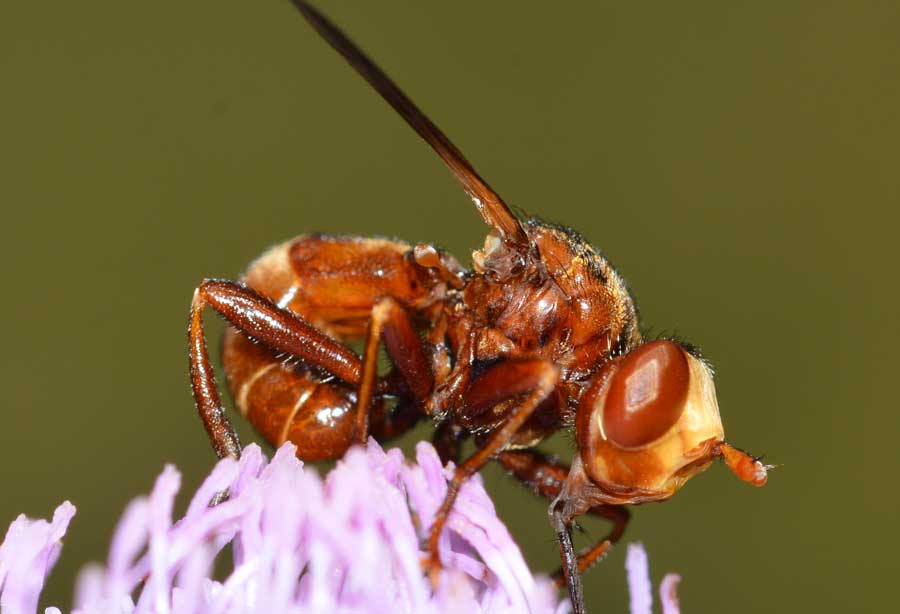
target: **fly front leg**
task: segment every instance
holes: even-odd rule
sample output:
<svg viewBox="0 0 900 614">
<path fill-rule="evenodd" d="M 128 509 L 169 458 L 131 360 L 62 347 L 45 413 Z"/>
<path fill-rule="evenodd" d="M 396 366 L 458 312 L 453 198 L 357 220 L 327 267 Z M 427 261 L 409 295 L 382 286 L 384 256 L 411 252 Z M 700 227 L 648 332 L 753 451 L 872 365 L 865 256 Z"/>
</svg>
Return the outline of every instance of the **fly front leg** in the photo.
<svg viewBox="0 0 900 614">
<path fill-rule="evenodd" d="M 362 366 L 362 374 L 358 395 L 354 436 L 354 442 L 364 445 L 367 440 L 369 432 L 369 420 L 377 377 L 378 347 L 383 342 L 389 358 L 402 376 L 419 407 L 423 407 L 433 387 L 433 379 L 430 364 L 427 358 L 420 338 L 404 308 L 392 297 L 385 297 L 378 300 L 373 307 L 367 330 Z"/>
<path fill-rule="evenodd" d="M 465 407 L 472 412 L 487 411 L 503 401 L 525 394 L 525 398 L 509 410 L 503 422 L 489 436 L 482 446 L 456 469 L 442 504 L 436 514 L 430 529 L 428 545 L 429 557 L 425 564 L 433 583 L 437 581 L 437 575 L 441 566 L 438 550 L 440 537 L 456 498 L 463 483 L 480 469 L 509 443 L 516 433 L 544 400 L 551 394 L 559 381 L 560 369 L 548 360 L 521 360 L 501 363 L 491 368 L 475 381 L 464 395 L 463 400 Z"/>
<path fill-rule="evenodd" d="M 605 518 L 613 523 L 613 527 L 607 535 L 578 553 L 576 560 L 577 573 L 581 574 L 603 558 L 622 537 L 630 519 L 630 513 L 625 507 L 612 505 L 599 505 L 589 509 L 587 513 Z M 553 574 L 553 579 L 559 588 L 567 585 L 566 575 L 576 569 L 563 566 Z"/>
<path fill-rule="evenodd" d="M 626 507 L 602 504 L 589 508 L 586 513 L 606 518 L 614 524 L 608 534 L 576 555 L 571 539 L 571 523 L 564 519 L 557 503 L 570 469 L 568 465 L 533 450 L 502 452 L 497 459 L 505 469 L 536 493 L 553 501 L 549 510 L 550 520 L 558 537 L 562 566 L 553 576 L 558 587 L 568 586 L 576 614 L 585 611 L 580 575 L 594 564 L 601 560 L 622 537 L 631 516 Z"/>
<path fill-rule="evenodd" d="M 240 443 L 221 403 L 205 340 L 202 315 L 204 307 L 210 307 L 223 317 L 242 334 L 275 350 L 300 359 L 307 364 L 317 366 L 350 384 L 359 384 L 361 377 L 361 361 L 353 351 L 320 332 L 294 313 L 282 308 L 244 285 L 224 280 L 204 280 L 195 292 L 191 307 L 189 330 L 190 378 L 198 410 L 216 453 L 221 458 L 227 456 L 239 459 L 241 450 Z"/>
</svg>

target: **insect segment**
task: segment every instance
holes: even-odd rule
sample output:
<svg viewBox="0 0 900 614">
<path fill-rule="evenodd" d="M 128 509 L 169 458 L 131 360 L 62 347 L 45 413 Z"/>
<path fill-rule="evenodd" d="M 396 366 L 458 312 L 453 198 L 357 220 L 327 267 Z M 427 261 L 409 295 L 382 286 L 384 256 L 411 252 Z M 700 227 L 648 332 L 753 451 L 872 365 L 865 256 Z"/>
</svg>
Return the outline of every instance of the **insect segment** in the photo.
<svg viewBox="0 0 900 614">
<path fill-rule="evenodd" d="M 440 567 L 438 541 L 461 484 L 492 459 L 551 502 L 549 513 L 560 543 L 562 566 L 557 582 L 568 585 L 575 612 L 585 611 L 579 575 L 620 539 L 629 518 L 625 505 L 668 499 L 690 478 L 721 456 L 738 477 L 759 487 L 766 482 L 766 464 L 725 443 L 710 368 L 690 349 L 670 340 L 645 341 L 640 333 L 634 304 L 622 277 L 598 251 L 572 230 L 530 218 L 518 219 L 442 132 L 347 37 L 305 1 L 293 1 L 304 17 L 443 159 L 492 230 L 467 271 L 451 255 L 429 245 L 367 238 L 305 235 L 273 247 L 252 264 L 241 282 L 204 279 L 194 294 L 189 327 L 191 383 L 198 409 L 218 456 L 240 456 L 240 444 L 221 404 L 205 343 L 202 313 L 209 306 L 231 323 L 224 340 L 223 365 L 238 410 L 273 444 L 294 441 L 301 459 L 339 458 L 353 443 L 390 439 L 427 417 L 437 424 L 433 441 L 444 459 L 457 462 L 456 472 L 430 530 L 426 568 L 434 580 Z M 613 521 L 611 534 L 577 555 L 569 535 L 574 518 L 587 512 Z M 574 430 L 578 451 L 570 468 L 532 448 L 563 427 Z M 382 377 L 377 372 L 379 346 L 384 345 L 392 368 Z M 476 451 L 460 463 L 460 442 L 474 437 Z M 354 339 L 365 342 L 362 357 L 345 345 Z"/>
</svg>

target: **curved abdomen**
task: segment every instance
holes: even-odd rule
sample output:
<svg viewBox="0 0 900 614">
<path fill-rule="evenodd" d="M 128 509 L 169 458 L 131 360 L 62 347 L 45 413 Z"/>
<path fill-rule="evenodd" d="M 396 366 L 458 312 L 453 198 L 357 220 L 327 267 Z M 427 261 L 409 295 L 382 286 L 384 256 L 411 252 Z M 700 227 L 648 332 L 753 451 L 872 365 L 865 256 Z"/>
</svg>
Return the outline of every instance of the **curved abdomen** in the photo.
<svg viewBox="0 0 900 614">
<path fill-rule="evenodd" d="M 371 308 L 379 297 L 390 296 L 413 310 L 429 299 L 433 285 L 420 267 L 411 264 L 406 255 L 410 248 L 405 243 L 376 239 L 311 235 L 300 237 L 272 248 L 250 265 L 243 282 L 281 307 L 291 310 L 338 341 L 358 339 L 364 335 Z M 313 366 L 300 363 L 252 341 L 229 328 L 224 335 L 223 362 L 229 387 L 240 411 L 268 441 L 277 446 L 291 440 L 298 448 L 298 456 L 309 461 L 340 457 L 351 443 L 357 387 L 354 382 L 344 382 Z"/>
<path fill-rule="evenodd" d="M 297 363 L 286 363 L 269 349 L 248 339 L 231 329 L 226 332 L 223 350 L 223 361 L 230 389 L 240 411 L 254 426 L 259 433 L 275 446 L 291 440 L 298 448 L 298 455 L 307 460 L 321 460 L 339 456 L 349 445 L 352 433 L 356 394 L 353 387 Z"/>
</svg>

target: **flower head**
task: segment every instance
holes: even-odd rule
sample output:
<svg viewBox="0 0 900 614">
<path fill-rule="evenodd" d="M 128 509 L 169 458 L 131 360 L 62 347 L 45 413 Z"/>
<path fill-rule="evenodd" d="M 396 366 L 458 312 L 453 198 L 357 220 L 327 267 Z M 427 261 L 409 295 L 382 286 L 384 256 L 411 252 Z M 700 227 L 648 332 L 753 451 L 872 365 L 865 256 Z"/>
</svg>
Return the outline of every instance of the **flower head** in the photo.
<svg viewBox="0 0 900 614">
<path fill-rule="evenodd" d="M 296 459 L 294 446 L 287 442 L 268 463 L 257 446 L 247 446 L 240 461 L 222 459 L 196 492 L 182 518 L 173 522 L 174 499 L 180 487 L 180 473 L 167 465 L 148 497 L 137 498 L 127 507 L 114 534 L 106 564 L 85 567 L 77 581 L 74 611 L 83 614 L 150 612 L 167 614 L 252 612 L 343 613 L 399 612 L 420 613 L 456 612 L 557 613 L 568 610 L 549 578 L 532 575 L 511 535 L 499 519 L 478 475 L 466 483 L 461 491 L 439 545 L 444 570 L 436 590 L 420 570 L 427 530 L 444 497 L 453 467 L 443 467 L 434 449 L 427 443 L 418 444 L 415 465 L 405 462 L 399 450 L 384 451 L 372 440 L 366 449 L 352 449 L 323 480 Z M 0 549 L 0 609 L 4 614 L 35 613 L 43 581 L 60 553 L 60 541 L 76 509 L 67 501 L 58 508 L 51 522 L 20 517 L 13 522 Z M 232 550 L 233 568 L 224 580 L 212 579 L 214 562 L 228 544 Z M 215 493 L 228 490 L 229 498 L 215 507 L 208 506 Z M 678 612 L 668 608 L 663 594 L 664 614 Z M 629 563 L 629 579 L 637 574 Z"/>
</svg>

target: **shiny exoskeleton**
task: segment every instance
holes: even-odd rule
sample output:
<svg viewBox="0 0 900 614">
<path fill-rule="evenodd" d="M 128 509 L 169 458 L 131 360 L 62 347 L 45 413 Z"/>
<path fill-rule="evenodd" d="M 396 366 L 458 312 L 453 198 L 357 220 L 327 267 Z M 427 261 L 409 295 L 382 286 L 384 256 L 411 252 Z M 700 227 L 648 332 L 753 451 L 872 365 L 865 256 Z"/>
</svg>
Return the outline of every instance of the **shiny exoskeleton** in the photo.
<svg viewBox="0 0 900 614">
<path fill-rule="evenodd" d="M 635 307 L 622 277 L 598 251 L 572 230 L 534 219 L 516 217 L 440 130 L 347 37 L 304 1 L 293 1 L 304 16 L 437 152 L 464 188 L 491 229 L 482 249 L 473 253 L 471 270 L 464 269 L 453 256 L 432 246 L 383 239 L 305 235 L 271 248 L 251 265 L 242 281 L 204 280 L 195 292 L 189 330 L 192 386 L 201 416 L 218 456 L 240 456 L 240 446 L 219 398 L 203 335 L 202 308 L 211 307 L 231 324 L 224 341 L 223 362 L 229 385 L 241 413 L 272 443 L 295 442 L 300 457 L 311 460 L 339 458 L 353 443 L 389 439 L 427 417 L 437 424 L 434 441 L 443 458 L 458 465 L 446 498 L 430 530 L 426 568 L 435 580 L 440 566 L 438 540 L 461 484 L 493 458 L 538 493 L 552 500 L 549 517 L 559 539 L 563 564 L 558 580 L 567 583 L 576 613 L 584 611 L 579 574 L 603 555 L 622 534 L 629 516 L 623 505 L 666 500 L 687 480 L 720 456 L 739 477 L 760 487 L 766 480 L 767 465 L 725 443 L 710 369 L 692 349 L 670 340 L 644 340 L 639 329 Z M 576 555 L 569 532 L 575 517 L 588 512 L 614 521 L 612 533 L 592 547 Z M 572 429 L 579 449 L 570 468 L 532 448 L 559 429 Z M 460 463 L 459 444 L 474 437 L 477 452 Z M 378 350 L 382 344 L 391 362 L 389 373 L 378 374 Z M 364 341 L 362 357 L 345 343 Z"/>
</svg>

